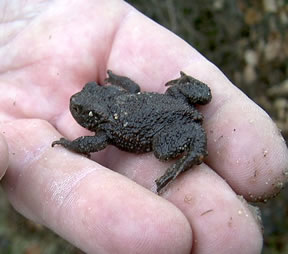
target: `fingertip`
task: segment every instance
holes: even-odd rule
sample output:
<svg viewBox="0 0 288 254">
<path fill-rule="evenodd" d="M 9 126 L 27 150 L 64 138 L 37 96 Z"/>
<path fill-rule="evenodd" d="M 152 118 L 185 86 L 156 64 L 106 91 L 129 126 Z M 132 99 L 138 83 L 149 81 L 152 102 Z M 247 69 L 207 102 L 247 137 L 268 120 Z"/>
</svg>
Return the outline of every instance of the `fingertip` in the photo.
<svg viewBox="0 0 288 254">
<path fill-rule="evenodd" d="M 276 125 L 266 112 L 265 112 L 253 102 L 243 97 L 235 98 L 233 102 L 223 104 L 216 114 L 208 122 L 208 148 L 210 155 L 207 159 L 207 163 L 219 174 L 222 176 L 237 193 L 252 201 L 262 201 L 274 196 L 283 188 L 288 179 L 288 173 L 287 169 L 288 161 L 288 151 L 285 141 Z"/>
<path fill-rule="evenodd" d="M 9 157 L 8 150 L 8 146 L 6 141 L 3 135 L 0 134 L 0 180 L 3 177 L 8 167 Z"/>
</svg>

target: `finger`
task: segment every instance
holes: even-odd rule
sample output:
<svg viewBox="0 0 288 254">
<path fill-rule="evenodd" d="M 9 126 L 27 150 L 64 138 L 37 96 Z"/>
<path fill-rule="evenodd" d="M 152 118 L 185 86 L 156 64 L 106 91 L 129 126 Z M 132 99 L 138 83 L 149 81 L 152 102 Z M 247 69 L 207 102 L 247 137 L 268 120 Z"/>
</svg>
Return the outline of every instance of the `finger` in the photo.
<svg viewBox="0 0 288 254">
<path fill-rule="evenodd" d="M 0 134 L 0 180 L 1 180 L 5 173 L 8 167 L 9 157 L 8 153 L 8 149 L 6 141 L 4 137 Z"/>
<path fill-rule="evenodd" d="M 193 254 L 216 253 L 227 254 L 236 253 L 234 254 L 247 253 L 261 253 L 262 245 L 262 233 L 261 226 L 259 222 L 260 215 L 258 210 L 248 205 L 241 197 L 236 195 L 226 182 L 207 166 L 203 164 L 183 174 L 171 185 L 167 191 L 163 193 L 163 196 L 180 208 L 190 222 L 193 232 Z"/>
<path fill-rule="evenodd" d="M 175 206 L 134 183 L 125 177 L 105 168 L 86 158 L 61 148 L 51 148 L 52 141 L 59 138 L 59 134 L 46 122 L 35 120 L 19 120 L 6 125 L 4 130 L 6 135 L 11 153 L 11 163 L 3 181 L 9 199 L 15 208 L 27 217 L 45 225 L 86 252 L 91 253 L 191 253 L 192 234 L 189 224 L 184 216 Z"/>
<path fill-rule="evenodd" d="M 259 213 L 257 209 L 250 206 L 239 195 L 238 197 L 228 184 L 210 168 L 203 163 L 201 166 L 196 166 L 179 176 L 170 184 L 165 189 L 162 196 L 180 208 L 189 221 L 193 232 L 193 254 L 212 253 L 260 253 L 262 246 L 262 236 Z M 161 176 L 168 167 L 167 163 L 159 162 L 152 154 L 138 155 L 137 157 L 123 152 L 119 156 L 111 158 L 110 163 L 115 166 L 115 170 L 129 177 L 149 189 L 154 190 L 155 186 L 154 180 Z M 115 161 L 119 161 L 118 166 L 115 165 Z M 104 155 L 110 157 L 111 155 Z"/>
<path fill-rule="evenodd" d="M 208 118 L 205 125 L 207 130 L 209 152 L 211 156 L 208 157 L 207 163 L 219 173 L 231 186 L 236 192 L 253 201 L 258 201 L 265 200 L 277 194 L 284 186 L 288 179 L 287 156 L 287 148 L 284 140 L 280 132 L 275 124 L 266 113 L 246 97 L 235 93 L 221 105 L 217 108 L 215 113 Z"/>
<path fill-rule="evenodd" d="M 275 125 L 266 113 L 233 85 L 229 81 L 220 71 L 186 43 L 147 18 L 135 12 L 131 12 L 122 23 L 114 39 L 113 46 L 108 63 L 109 69 L 113 69 L 120 74 L 129 75 L 141 84 L 148 90 L 163 91 L 165 82 L 171 79 L 178 77 L 181 70 L 201 80 L 209 85 L 212 91 L 212 101 L 206 106 L 199 108 L 205 115 L 204 124 L 207 131 L 209 156 L 206 162 L 219 174 L 240 194 L 251 200 L 263 200 L 278 193 L 287 181 L 288 175 L 287 167 L 288 163 L 287 148 L 283 138 Z M 122 59 L 126 59 L 123 63 Z"/>
<path fill-rule="evenodd" d="M 226 182 L 207 166 L 203 164 L 185 172 L 172 182 L 163 192 L 162 196 L 180 208 L 190 222 L 194 238 L 193 253 L 260 253 L 262 245 L 262 234 L 259 223 L 260 214 L 251 212 L 249 207 L 242 197 L 236 195 Z M 168 167 L 167 163 L 159 162 L 151 155 L 142 155 L 134 157 L 127 153 L 121 153 L 121 158 L 120 163 L 116 169 L 119 172 L 130 177 L 137 182 L 149 189 L 155 189 L 155 185 L 154 180 L 161 176 Z M 119 157 L 111 159 L 110 163 L 114 165 L 114 159 L 119 161 Z M 223 248 L 223 246 L 229 246 L 229 248 Z"/>
</svg>

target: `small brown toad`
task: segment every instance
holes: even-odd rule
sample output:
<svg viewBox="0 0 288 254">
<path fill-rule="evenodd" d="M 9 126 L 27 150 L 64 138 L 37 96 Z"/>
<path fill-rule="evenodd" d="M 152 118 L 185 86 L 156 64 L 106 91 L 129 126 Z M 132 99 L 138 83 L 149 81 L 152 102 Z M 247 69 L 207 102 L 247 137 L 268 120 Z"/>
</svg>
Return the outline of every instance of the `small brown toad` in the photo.
<svg viewBox="0 0 288 254">
<path fill-rule="evenodd" d="M 104 81 L 111 84 L 107 86 L 102 86 L 94 82 L 87 83 L 81 91 L 73 95 L 70 100 L 70 111 L 77 122 L 82 126 L 95 133 L 95 136 L 83 136 L 71 141 L 62 138 L 51 145 L 60 145 L 77 153 L 88 155 L 103 149 L 108 145 L 113 145 L 122 150 L 134 153 L 143 153 L 152 151 L 158 159 L 163 160 L 178 159 L 156 182 L 158 192 L 182 172 L 201 162 L 207 154 L 206 141 L 206 133 L 202 126 L 203 115 L 197 111 L 195 104 L 203 105 L 209 103 L 212 98 L 210 88 L 205 84 L 181 72 L 181 77 L 165 84 L 169 87 L 164 94 L 149 92 L 141 92 L 139 85 L 127 77 L 116 75 L 108 69 L 108 78 Z"/>
</svg>

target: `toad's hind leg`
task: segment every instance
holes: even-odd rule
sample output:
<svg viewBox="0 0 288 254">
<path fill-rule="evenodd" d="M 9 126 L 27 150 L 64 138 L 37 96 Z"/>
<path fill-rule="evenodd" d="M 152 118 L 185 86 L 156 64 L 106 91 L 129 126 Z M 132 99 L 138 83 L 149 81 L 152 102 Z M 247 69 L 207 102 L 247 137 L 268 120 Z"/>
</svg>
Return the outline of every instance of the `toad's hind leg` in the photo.
<svg viewBox="0 0 288 254">
<path fill-rule="evenodd" d="M 212 98 L 211 91 L 209 87 L 204 83 L 192 77 L 185 74 L 185 73 L 181 72 L 181 77 L 177 79 L 169 81 L 165 85 L 170 87 L 166 90 L 166 94 L 178 98 L 182 98 L 183 100 L 188 102 L 193 105 L 195 104 L 204 105 L 210 102 Z"/>
<path fill-rule="evenodd" d="M 170 167 L 167 170 L 164 175 L 159 178 L 155 181 L 157 186 L 157 192 L 159 193 L 166 185 L 172 181 L 181 173 L 187 170 L 193 166 L 193 165 L 197 165 L 201 164 L 205 156 L 208 154 L 206 144 L 206 135 L 204 130 L 202 126 L 194 122 L 191 127 L 191 131 L 194 135 L 190 139 L 190 141 L 188 145 L 188 149 L 185 151 L 183 156 Z"/>
<path fill-rule="evenodd" d="M 108 78 L 107 77 L 104 81 L 105 83 L 109 83 L 113 85 L 119 86 L 131 93 L 136 93 L 140 92 L 140 88 L 138 84 L 132 80 L 127 77 L 114 74 L 111 70 L 107 70 Z"/>
</svg>

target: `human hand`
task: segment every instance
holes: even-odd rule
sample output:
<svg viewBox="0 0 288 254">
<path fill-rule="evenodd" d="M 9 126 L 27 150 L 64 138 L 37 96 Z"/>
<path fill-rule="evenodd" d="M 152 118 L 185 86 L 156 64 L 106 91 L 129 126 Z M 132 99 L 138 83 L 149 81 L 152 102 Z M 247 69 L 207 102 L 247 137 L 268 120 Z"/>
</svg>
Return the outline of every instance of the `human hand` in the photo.
<svg viewBox="0 0 288 254">
<path fill-rule="evenodd" d="M 10 201 L 17 210 L 28 218 L 45 225 L 86 252 L 93 253 L 260 253 L 262 242 L 261 231 L 247 204 L 238 195 L 242 195 L 249 200 L 260 200 L 268 198 L 277 192 L 287 176 L 287 152 L 285 144 L 275 125 L 265 113 L 229 82 L 219 70 L 183 41 L 136 11 L 123 1 L 109 0 L 66 1 L 15 1 L 4 1 L 2 25 L 0 76 L 1 131 L 7 140 L 10 154 L 9 166 L 2 183 Z M 87 134 L 71 117 L 68 106 L 70 96 L 81 89 L 87 81 L 103 81 L 109 68 L 120 74 L 131 77 L 141 85 L 142 90 L 163 92 L 165 82 L 178 76 L 180 70 L 208 84 L 214 97 L 209 105 L 200 108 L 205 117 L 204 126 L 207 131 L 209 155 L 204 164 L 187 171 L 176 179 L 160 198 L 140 185 L 150 189 L 156 188 L 154 181 L 167 170 L 168 163 L 159 162 L 152 154 L 137 155 L 122 152 L 112 146 L 94 155 L 93 161 L 59 147 L 51 149 L 51 143 L 62 135 L 71 139 Z M 1 166 L 5 170 L 5 162 Z"/>
</svg>

